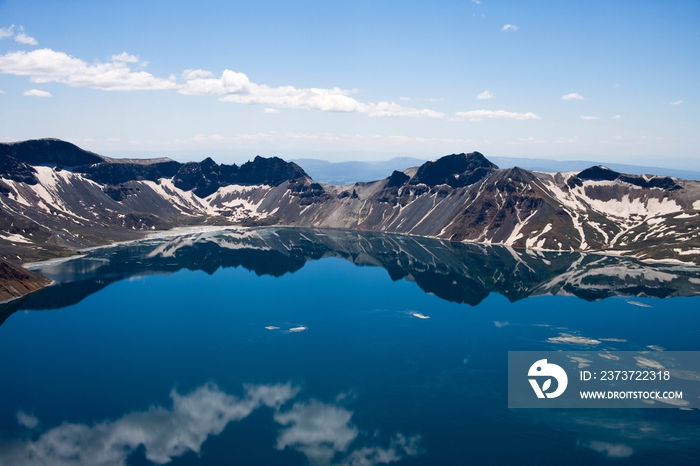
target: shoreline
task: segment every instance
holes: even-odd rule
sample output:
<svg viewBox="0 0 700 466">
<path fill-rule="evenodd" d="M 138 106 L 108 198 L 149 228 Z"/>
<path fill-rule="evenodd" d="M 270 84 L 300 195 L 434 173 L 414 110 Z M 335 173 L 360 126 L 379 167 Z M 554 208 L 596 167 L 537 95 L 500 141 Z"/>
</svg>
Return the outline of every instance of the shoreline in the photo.
<svg viewBox="0 0 700 466">
<path fill-rule="evenodd" d="M 289 225 L 245 226 L 239 225 L 201 225 L 199 226 L 187 226 L 177 227 L 167 230 L 150 231 L 140 238 L 123 241 L 118 241 L 108 244 L 79 249 L 77 254 L 38 261 L 26 262 L 19 264 L 24 268 L 30 270 L 38 269 L 43 266 L 59 264 L 74 259 L 86 256 L 88 252 L 137 242 L 152 239 L 170 238 L 195 233 L 206 233 L 230 230 L 247 230 L 259 228 L 304 228 L 368 232 L 393 235 L 399 235 L 424 238 L 447 242 L 454 242 L 449 239 L 403 233 L 321 227 Z M 660 259 L 642 259 L 633 254 L 623 254 L 627 251 L 609 250 L 568 251 L 539 248 L 516 248 L 503 244 L 484 243 L 472 241 L 457 241 L 457 243 L 493 246 L 498 246 L 511 249 L 515 251 L 531 251 L 537 253 L 543 252 L 552 253 L 565 253 L 570 254 L 575 253 L 624 258 L 632 259 L 644 264 L 688 267 L 693 268 L 700 268 L 700 264 L 682 261 L 674 258 Z"/>
</svg>

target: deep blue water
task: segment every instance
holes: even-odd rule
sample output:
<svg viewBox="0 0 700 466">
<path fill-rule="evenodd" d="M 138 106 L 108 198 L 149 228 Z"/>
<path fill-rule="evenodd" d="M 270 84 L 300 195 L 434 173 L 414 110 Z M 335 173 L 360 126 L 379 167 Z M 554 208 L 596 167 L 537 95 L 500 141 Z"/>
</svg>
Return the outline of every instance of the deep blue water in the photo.
<svg viewBox="0 0 700 466">
<path fill-rule="evenodd" d="M 476 306 L 451 302 L 424 291 L 413 280 L 393 280 L 382 266 L 358 266 L 345 259 L 325 257 L 276 278 L 239 267 L 218 268 L 212 273 L 183 269 L 166 274 L 150 274 L 148 269 L 113 283 L 69 306 L 48 310 L 17 310 L 0 327 L 0 464 L 275 464 L 459 464 L 593 464 L 617 461 L 627 464 L 696 464 L 700 453 L 700 412 L 696 410 L 511 410 L 507 409 L 507 351 L 569 349 L 546 341 L 563 332 L 594 338 L 617 338 L 626 342 L 605 342 L 595 349 L 640 350 L 651 344 L 670 350 L 700 350 L 700 297 L 649 298 L 612 297 L 590 302 L 571 296 L 536 296 L 513 302 L 494 292 Z"/>
</svg>

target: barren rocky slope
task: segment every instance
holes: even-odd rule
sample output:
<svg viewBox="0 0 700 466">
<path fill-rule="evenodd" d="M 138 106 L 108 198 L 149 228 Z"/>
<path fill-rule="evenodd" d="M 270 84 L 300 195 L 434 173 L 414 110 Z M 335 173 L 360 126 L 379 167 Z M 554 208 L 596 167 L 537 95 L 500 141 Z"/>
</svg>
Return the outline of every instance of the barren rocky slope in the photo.
<svg viewBox="0 0 700 466">
<path fill-rule="evenodd" d="M 391 232 L 486 244 L 501 244 L 516 248 L 561 251 L 595 251 L 700 264 L 700 183 L 668 177 L 625 175 L 599 166 L 576 173 L 543 173 L 514 168 L 501 170 L 479 153 L 449 155 L 377 181 L 341 186 L 315 183 L 298 165 L 275 158 L 258 157 L 244 165 L 220 165 L 210 159 L 184 164 L 167 159 L 137 160 L 112 159 L 82 150 L 69 143 L 56 140 L 42 140 L 0 145 L 0 254 L 11 260 L 32 260 L 70 253 L 82 248 L 138 237 L 146 232 L 178 226 L 204 224 L 285 225 Z"/>
</svg>

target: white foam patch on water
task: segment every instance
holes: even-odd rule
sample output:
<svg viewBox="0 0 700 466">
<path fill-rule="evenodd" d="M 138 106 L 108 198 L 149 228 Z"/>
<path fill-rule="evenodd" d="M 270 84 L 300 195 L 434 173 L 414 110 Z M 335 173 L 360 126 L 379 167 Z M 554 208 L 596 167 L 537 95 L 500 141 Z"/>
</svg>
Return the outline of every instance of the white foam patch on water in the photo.
<svg viewBox="0 0 700 466">
<path fill-rule="evenodd" d="M 411 315 L 417 318 L 422 319 L 429 319 L 430 317 L 431 316 L 427 316 L 421 313 L 411 313 Z"/>
<path fill-rule="evenodd" d="M 593 346 L 602 343 L 598 340 L 586 337 L 579 336 L 566 333 L 561 333 L 556 337 L 550 337 L 547 341 L 551 343 L 560 344 L 566 344 L 586 346 Z"/>
<path fill-rule="evenodd" d="M 592 363 L 592 361 L 581 357 L 569 356 L 569 357 L 573 362 L 577 363 L 577 368 L 582 369 L 590 366 L 590 363 Z"/>
<path fill-rule="evenodd" d="M 626 302 L 631 305 L 632 305 L 644 308 L 650 308 L 653 306 L 640 302 L 631 300 L 627 300 Z"/>
<path fill-rule="evenodd" d="M 640 356 L 636 356 L 633 358 L 637 361 L 637 365 L 641 368 L 645 368 L 659 370 L 663 370 L 666 368 L 662 364 L 657 361 L 653 360 Z"/>
</svg>

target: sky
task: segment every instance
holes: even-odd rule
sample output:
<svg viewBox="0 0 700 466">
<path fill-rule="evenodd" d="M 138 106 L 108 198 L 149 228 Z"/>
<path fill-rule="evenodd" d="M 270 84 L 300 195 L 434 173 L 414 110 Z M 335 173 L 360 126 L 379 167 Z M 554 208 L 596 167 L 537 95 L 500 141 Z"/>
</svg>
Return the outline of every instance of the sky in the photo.
<svg viewBox="0 0 700 466">
<path fill-rule="evenodd" d="M 478 151 L 493 156 L 589 160 L 700 170 L 700 1 L 476 1 L 226 1 L 76 1 L 0 0 L 0 143 L 53 136 L 105 155 L 144 157 L 170 156 L 180 161 L 199 160 L 212 153 L 218 162 L 239 162 L 255 155 L 318 158 L 333 161 L 387 159 L 400 154 L 432 159 L 451 153 Z"/>
</svg>

